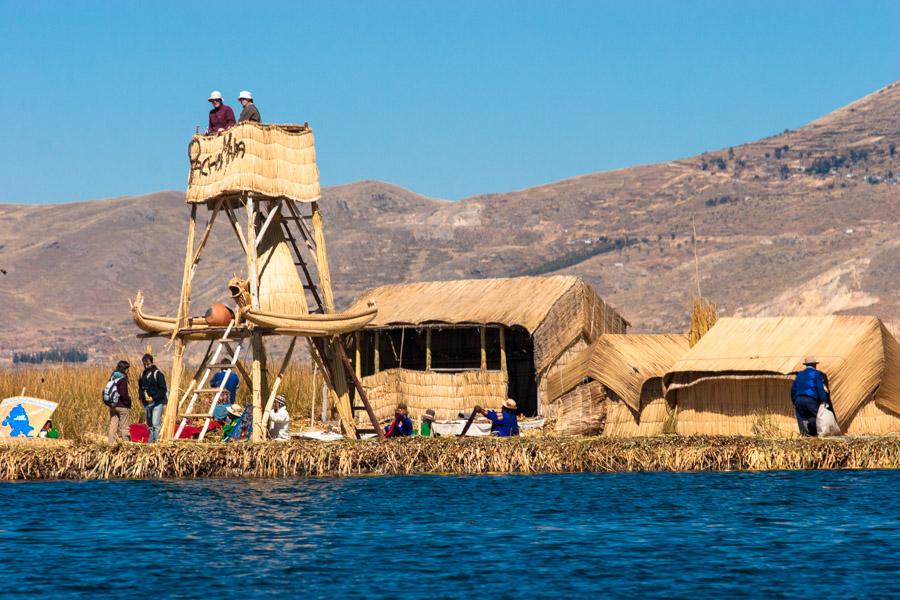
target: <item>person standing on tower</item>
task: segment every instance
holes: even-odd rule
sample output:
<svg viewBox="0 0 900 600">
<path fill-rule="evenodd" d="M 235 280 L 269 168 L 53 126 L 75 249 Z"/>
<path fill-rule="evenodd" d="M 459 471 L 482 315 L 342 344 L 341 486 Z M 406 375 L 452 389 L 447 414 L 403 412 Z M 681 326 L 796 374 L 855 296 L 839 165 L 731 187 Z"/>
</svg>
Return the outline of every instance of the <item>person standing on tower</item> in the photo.
<svg viewBox="0 0 900 600">
<path fill-rule="evenodd" d="M 233 110 L 223 102 L 222 94 L 218 91 L 213 91 L 209 96 L 208 100 L 213 106 L 209 113 L 209 126 L 206 132 L 207 135 L 223 132 L 236 124 Z"/>
<path fill-rule="evenodd" d="M 238 99 L 242 106 L 243 107 L 239 117 L 239 122 L 250 121 L 259 123 L 261 120 L 260 114 L 254 103 L 251 92 L 245 90 L 240 92 Z"/>
</svg>

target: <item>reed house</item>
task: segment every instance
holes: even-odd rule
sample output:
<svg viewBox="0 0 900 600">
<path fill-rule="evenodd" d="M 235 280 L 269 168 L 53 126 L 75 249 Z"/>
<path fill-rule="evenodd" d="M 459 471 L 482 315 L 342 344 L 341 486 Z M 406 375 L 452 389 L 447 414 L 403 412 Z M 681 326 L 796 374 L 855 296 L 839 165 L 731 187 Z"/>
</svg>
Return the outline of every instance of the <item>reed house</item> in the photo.
<svg viewBox="0 0 900 600">
<path fill-rule="evenodd" d="M 651 436 L 661 433 L 673 410 L 663 395 L 662 377 L 689 349 L 688 336 L 676 334 L 651 335 L 647 334 L 604 334 L 584 350 L 576 354 L 548 383 L 546 416 L 551 418 L 550 428 L 554 433 L 587 435 L 596 434 L 613 437 Z"/>
<path fill-rule="evenodd" d="M 795 374 L 803 368 L 804 357 L 812 355 L 820 361 L 818 368 L 826 375 L 837 419 L 843 433 L 873 435 L 900 432 L 900 344 L 875 316 L 828 316 L 821 317 L 725 318 L 719 320 L 667 373 L 664 380 L 667 398 L 678 407 L 676 432 L 683 435 L 798 435 L 798 427 L 790 397 L 790 390 Z"/>
<path fill-rule="evenodd" d="M 348 310 L 352 312 L 374 300 L 379 314 L 357 333 L 346 336 L 354 348 L 354 366 L 378 419 L 390 418 L 398 401 L 408 404 L 411 416 L 418 417 L 428 409 L 435 409 L 437 419 L 456 418 L 459 411 L 470 410 L 475 404 L 497 408 L 507 397 L 516 401 L 521 415 L 534 416 L 542 414 L 548 379 L 579 351 L 584 349 L 604 332 L 624 333 L 629 323 L 599 297 L 591 286 L 578 277 L 554 276 L 428 282 L 385 286 L 364 292 Z"/>
</svg>

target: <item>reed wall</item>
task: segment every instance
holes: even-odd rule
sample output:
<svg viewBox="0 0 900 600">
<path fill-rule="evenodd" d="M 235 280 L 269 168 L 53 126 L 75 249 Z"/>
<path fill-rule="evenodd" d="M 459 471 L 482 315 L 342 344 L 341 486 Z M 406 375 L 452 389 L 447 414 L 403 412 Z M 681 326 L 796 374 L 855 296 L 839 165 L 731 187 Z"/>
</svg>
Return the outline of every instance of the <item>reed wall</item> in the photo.
<svg viewBox="0 0 900 600">
<path fill-rule="evenodd" d="M 385 370 L 373 375 L 361 378 L 376 417 L 380 420 L 391 418 L 398 403 L 406 402 L 411 418 L 420 419 L 426 409 L 434 409 L 438 420 L 455 419 L 460 411 L 470 411 L 476 404 L 488 408 L 498 408 L 507 397 L 507 375 L 500 371 L 469 371 L 449 373 L 432 371 L 416 371 L 398 368 Z"/>
</svg>

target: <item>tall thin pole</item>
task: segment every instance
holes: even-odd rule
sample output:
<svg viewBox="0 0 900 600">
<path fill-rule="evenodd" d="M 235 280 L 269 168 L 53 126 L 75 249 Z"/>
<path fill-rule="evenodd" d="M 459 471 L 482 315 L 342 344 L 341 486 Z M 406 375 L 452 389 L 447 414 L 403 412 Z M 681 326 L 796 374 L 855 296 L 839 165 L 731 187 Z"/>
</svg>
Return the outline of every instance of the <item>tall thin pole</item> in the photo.
<svg viewBox="0 0 900 600">
<path fill-rule="evenodd" d="M 191 291 L 192 267 L 196 227 L 197 205 L 192 203 L 188 228 L 185 259 L 179 305 L 174 342 L 173 362 L 170 380 L 169 401 L 165 406 L 161 427 L 161 440 L 171 439 L 175 432 L 175 425 L 179 402 L 184 386 L 184 355 L 186 343 L 183 338 L 177 335 L 177 331 L 187 324 Z"/>
<path fill-rule="evenodd" d="M 694 215 L 691 219 L 692 231 L 692 236 L 691 240 L 695 262 L 695 278 L 697 290 L 697 295 L 699 299 L 702 299 L 700 284 L 699 265 L 696 240 L 697 238 Z"/>
</svg>

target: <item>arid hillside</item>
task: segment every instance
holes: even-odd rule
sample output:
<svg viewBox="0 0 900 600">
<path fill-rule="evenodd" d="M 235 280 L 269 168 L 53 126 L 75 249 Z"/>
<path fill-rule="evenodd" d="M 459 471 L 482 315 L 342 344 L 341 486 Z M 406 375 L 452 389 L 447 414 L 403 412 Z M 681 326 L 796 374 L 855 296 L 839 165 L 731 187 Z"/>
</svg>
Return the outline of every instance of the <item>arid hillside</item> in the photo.
<svg viewBox="0 0 900 600">
<path fill-rule="evenodd" d="M 337 296 L 343 304 L 370 285 L 407 281 L 559 273 L 582 275 L 640 331 L 684 330 L 690 298 L 696 289 L 690 220 L 696 221 L 701 293 L 719 303 L 721 313 L 743 315 L 862 313 L 879 315 L 897 332 L 900 322 L 900 81 L 805 126 L 758 141 L 669 162 L 589 175 L 510 193 L 476 196 L 456 202 L 437 201 L 382 182 L 366 181 L 326 189 L 322 200 Z M 78 346 L 92 349 L 95 355 L 137 347 L 126 301 L 138 288 L 145 290 L 147 311 L 173 314 L 180 281 L 188 211 L 180 192 L 164 192 L 147 196 L 57 205 L 0 205 L 0 310 L 6 319 L 0 343 L 0 361 L 15 351 Z M 230 272 L 240 270 L 239 250 L 226 223 L 219 223 L 194 285 L 197 312 L 223 294 Z"/>
</svg>

